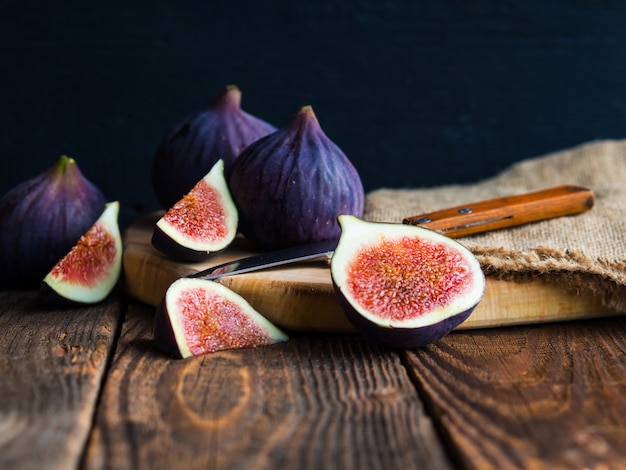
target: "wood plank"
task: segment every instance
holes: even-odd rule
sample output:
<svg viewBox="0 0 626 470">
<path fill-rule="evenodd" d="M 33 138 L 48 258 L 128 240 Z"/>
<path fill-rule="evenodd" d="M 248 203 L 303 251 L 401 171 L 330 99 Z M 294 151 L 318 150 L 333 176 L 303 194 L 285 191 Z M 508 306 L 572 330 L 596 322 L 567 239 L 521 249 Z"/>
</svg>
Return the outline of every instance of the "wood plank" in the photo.
<svg viewBox="0 0 626 470">
<path fill-rule="evenodd" d="M 423 349 L 405 353 L 407 365 L 432 415 L 440 424 L 442 433 L 457 453 L 459 462 L 464 468 L 499 469 L 515 468 L 560 469 L 583 468 L 626 468 L 626 428 L 623 423 L 626 412 L 626 319 L 622 318 L 531 327 L 461 332 L 455 332 L 444 339 Z"/>
<path fill-rule="evenodd" d="M 120 320 L 120 302 L 116 300 L 107 301 L 99 305 L 75 308 L 68 310 L 43 308 L 37 303 L 37 291 L 5 291 L 0 293 L 0 448 L 0 468 L 40 469 L 45 468 L 69 469 L 77 467 L 89 434 L 99 391 Z"/>
<path fill-rule="evenodd" d="M 297 331 L 337 332 L 354 331 L 343 312 L 334 291 L 327 261 L 301 263 L 223 278 L 219 281 L 245 298 L 261 313 L 278 326 Z M 458 329 L 467 329 L 601 317 L 618 314 L 603 306 L 599 298 L 590 293 L 563 288 L 563 283 L 549 282 L 549 276 L 543 276 L 523 282 L 501 280 L 494 276 L 488 276 L 485 296 L 473 313 Z M 179 263 L 165 256 L 152 247 L 150 240 L 158 213 L 139 220 L 124 232 L 124 288 L 131 297 L 154 306 L 161 301 L 169 285 L 177 279 L 221 263 L 252 254 L 249 243 L 242 239 L 236 240 L 232 246 L 203 263 Z"/>
<path fill-rule="evenodd" d="M 103 394 L 86 454 L 85 467 L 89 469 L 168 469 L 175 468 L 196 469 L 312 468 L 339 469 L 450 468 L 430 420 L 424 414 L 422 404 L 397 355 L 369 344 L 356 335 L 296 335 L 285 343 L 257 349 L 227 351 L 183 360 L 166 358 L 152 347 L 153 308 L 135 303 L 128 311 L 119 344 Z"/>
</svg>

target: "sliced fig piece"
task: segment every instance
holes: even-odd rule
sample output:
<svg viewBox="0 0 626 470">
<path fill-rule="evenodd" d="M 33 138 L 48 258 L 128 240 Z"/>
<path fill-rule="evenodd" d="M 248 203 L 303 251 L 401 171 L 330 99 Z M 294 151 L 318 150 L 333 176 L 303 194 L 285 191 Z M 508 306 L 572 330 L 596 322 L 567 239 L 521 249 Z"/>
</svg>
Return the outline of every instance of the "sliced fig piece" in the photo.
<svg viewBox="0 0 626 470">
<path fill-rule="evenodd" d="M 254 348 L 288 340 L 287 335 L 275 326 L 254 309 L 247 301 L 238 294 L 217 282 L 199 279 L 181 278 L 170 285 L 156 313 L 155 319 L 154 336 L 156 347 L 165 353 L 176 357 L 185 358 L 230 349 Z"/>
<path fill-rule="evenodd" d="M 107 297 L 116 285 L 120 277 L 122 261 L 122 240 L 118 223 L 119 201 L 106 203 L 104 210 L 98 219 L 63 258 L 57 262 L 43 280 L 41 291 L 47 301 L 68 301 L 74 303 L 98 303 Z"/>
<path fill-rule="evenodd" d="M 370 340 L 398 348 L 414 348 L 423 346 L 442 338 L 467 318 L 483 297 L 485 286 L 485 278 L 479 263 L 473 254 L 458 242 L 435 232 L 421 227 L 401 224 L 367 222 L 353 216 L 343 215 L 338 218 L 342 231 L 338 245 L 331 260 L 331 273 L 334 286 L 347 316 L 357 330 Z"/>
<path fill-rule="evenodd" d="M 179 261 L 199 262 L 207 259 L 210 255 L 227 247 L 234 239 L 237 233 L 238 213 L 229 191 L 224 175 L 224 165 L 222 160 L 218 160 L 209 172 L 180 200 L 169 209 L 157 222 L 152 237 L 152 245 L 165 254 Z"/>
</svg>

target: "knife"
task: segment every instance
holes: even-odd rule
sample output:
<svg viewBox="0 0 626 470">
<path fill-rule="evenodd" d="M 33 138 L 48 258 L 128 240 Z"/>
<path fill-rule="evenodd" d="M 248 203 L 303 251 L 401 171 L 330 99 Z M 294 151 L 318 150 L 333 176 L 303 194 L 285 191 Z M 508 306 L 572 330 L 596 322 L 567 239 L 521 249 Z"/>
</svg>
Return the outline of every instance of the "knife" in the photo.
<svg viewBox="0 0 626 470">
<path fill-rule="evenodd" d="M 506 196 L 463 205 L 405 218 L 402 224 L 415 225 L 430 229 L 452 238 L 456 238 L 478 233 L 520 225 L 562 216 L 581 213 L 592 208 L 595 202 L 595 196 L 590 189 L 572 185 L 562 185 L 547 189 L 518 195 Z M 192 274 L 186 277 L 213 280 L 221 277 L 249 272 L 297 262 L 331 257 L 339 240 L 327 240 L 319 242 L 282 249 L 231 261 Z"/>
</svg>

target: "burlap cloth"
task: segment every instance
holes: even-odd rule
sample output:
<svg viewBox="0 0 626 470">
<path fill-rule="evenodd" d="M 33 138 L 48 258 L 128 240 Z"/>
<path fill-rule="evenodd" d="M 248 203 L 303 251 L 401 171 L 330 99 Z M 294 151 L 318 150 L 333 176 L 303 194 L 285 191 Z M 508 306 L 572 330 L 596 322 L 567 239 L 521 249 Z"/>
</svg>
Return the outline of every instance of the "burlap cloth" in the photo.
<svg viewBox="0 0 626 470">
<path fill-rule="evenodd" d="M 626 312 L 626 139 L 593 142 L 518 163 L 492 178 L 470 185 L 449 185 L 425 189 L 378 189 L 367 194 L 364 219 L 385 222 L 401 222 L 404 217 L 496 197 L 544 189 L 561 184 L 573 184 L 588 187 L 594 191 L 596 198 L 595 206 L 585 213 L 457 239 L 476 255 L 486 274 L 521 282 L 539 277 L 547 281 L 599 295 L 604 305 L 620 312 Z"/>
</svg>

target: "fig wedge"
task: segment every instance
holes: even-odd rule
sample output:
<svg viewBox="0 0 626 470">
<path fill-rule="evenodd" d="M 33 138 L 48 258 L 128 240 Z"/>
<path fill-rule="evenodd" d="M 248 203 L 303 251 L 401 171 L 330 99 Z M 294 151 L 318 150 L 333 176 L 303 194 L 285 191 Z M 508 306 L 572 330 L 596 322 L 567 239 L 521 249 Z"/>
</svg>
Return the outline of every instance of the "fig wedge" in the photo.
<svg viewBox="0 0 626 470">
<path fill-rule="evenodd" d="M 201 279 L 181 278 L 170 285 L 155 315 L 154 340 L 157 348 L 168 355 L 181 358 L 201 355 L 229 349 L 255 348 L 289 340 L 287 335 L 275 326 L 253 308 L 243 297 L 219 283 Z"/>
<path fill-rule="evenodd" d="M 58 261 L 44 278 L 41 287 L 42 299 L 50 303 L 85 303 L 90 304 L 100 302 L 108 296 L 116 285 L 120 277 L 122 261 L 122 240 L 118 223 L 119 201 L 106 203 L 104 210 L 98 219 L 63 258 Z"/>
<path fill-rule="evenodd" d="M 208 173 L 180 200 L 165 213 L 157 222 L 153 232 L 152 241 L 153 246 L 165 254 L 179 261 L 198 262 L 205 260 L 213 254 L 226 248 L 236 237 L 238 222 L 238 213 L 229 191 L 224 175 L 224 164 L 222 160 L 218 160 Z"/>
</svg>

